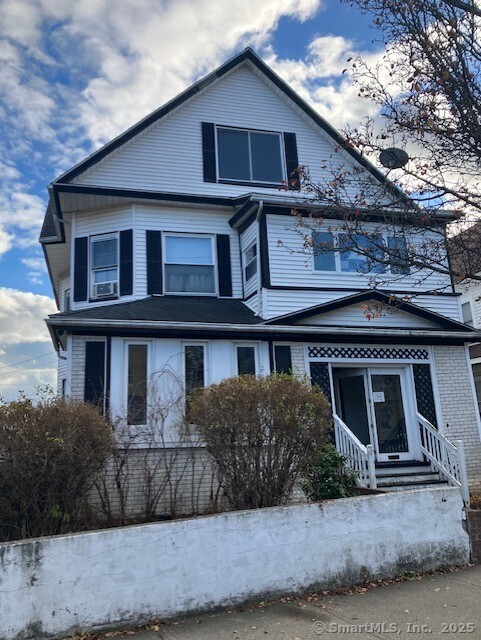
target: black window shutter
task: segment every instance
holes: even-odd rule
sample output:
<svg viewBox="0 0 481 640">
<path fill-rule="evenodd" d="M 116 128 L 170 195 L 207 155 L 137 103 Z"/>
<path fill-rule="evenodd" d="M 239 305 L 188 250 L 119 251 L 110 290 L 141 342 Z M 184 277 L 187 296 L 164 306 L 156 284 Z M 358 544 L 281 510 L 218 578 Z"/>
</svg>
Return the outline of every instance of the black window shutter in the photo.
<svg viewBox="0 0 481 640">
<path fill-rule="evenodd" d="M 328 363 L 322 362 L 311 362 L 310 364 L 311 384 L 319 387 L 322 391 L 331 405 L 332 406 L 331 388 L 330 384 L 329 367 Z"/>
<path fill-rule="evenodd" d="M 416 401 L 419 413 L 430 422 L 433 426 L 437 426 L 436 410 L 433 391 L 430 364 L 414 364 L 413 367 Z"/>
<path fill-rule="evenodd" d="M 119 288 L 121 296 L 133 294 L 133 230 L 125 230 L 120 232 L 120 267 L 119 271 L 120 275 L 120 284 Z"/>
<path fill-rule="evenodd" d="M 275 358 L 275 373 L 281 373 L 290 374 L 292 371 L 291 346 L 287 345 L 275 345 L 274 350 Z"/>
<path fill-rule="evenodd" d="M 202 122 L 202 136 L 203 158 L 203 162 L 204 182 L 216 182 L 217 178 L 216 173 L 215 135 L 215 128 L 213 123 L 208 123 Z"/>
<path fill-rule="evenodd" d="M 284 140 L 286 163 L 288 188 L 297 190 L 300 186 L 299 176 L 297 170 L 299 166 L 297 147 L 296 134 L 294 133 L 284 133 Z"/>
<path fill-rule="evenodd" d="M 105 389 L 105 342 L 86 342 L 85 367 L 84 401 L 97 406 L 102 407 Z"/>
<path fill-rule="evenodd" d="M 75 238 L 74 249 L 74 278 L 73 297 L 74 301 L 85 301 L 88 297 L 88 237 Z"/>
<path fill-rule="evenodd" d="M 162 262 L 162 252 L 161 231 L 146 230 L 146 246 L 147 268 L 147 291 L 148 295 L 163 293 Z"/>
<path fill-rule="evenodd" d="M 232 281 L 231 266 L 230 243 L 230 237 L 227 235 L 217 235 L 216 239 L 217 243 L 217 261 L 219 290 L 219 296 L 224 297 L 232 297 Z"/>
</svg>

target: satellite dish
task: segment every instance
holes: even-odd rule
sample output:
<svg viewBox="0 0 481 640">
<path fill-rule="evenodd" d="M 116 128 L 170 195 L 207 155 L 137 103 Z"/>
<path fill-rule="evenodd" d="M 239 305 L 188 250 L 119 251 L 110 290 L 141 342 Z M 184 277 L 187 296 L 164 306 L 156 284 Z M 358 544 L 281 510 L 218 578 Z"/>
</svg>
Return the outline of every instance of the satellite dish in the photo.
<svg viewBox="0 0 481 640">
<path fill-rule="evenodd" d="M 408 154 L 403 150 L 399 148 L 389 148 L 384 150 L 380 153 L 379 160 L 383 166 L 389 169 L 397 169 L 405 166 L 409 159 Z"/>
</svg>

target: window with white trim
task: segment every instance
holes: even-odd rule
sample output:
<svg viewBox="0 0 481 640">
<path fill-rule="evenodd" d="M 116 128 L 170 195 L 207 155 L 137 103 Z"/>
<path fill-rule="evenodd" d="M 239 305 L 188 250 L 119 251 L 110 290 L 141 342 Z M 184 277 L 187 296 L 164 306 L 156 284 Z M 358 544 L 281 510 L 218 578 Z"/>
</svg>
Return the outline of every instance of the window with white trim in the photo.
<svg viewBox="0 0 481 640">
<path fill-rule="evenodd" d="M 165 288 L 165 293 L 216 294 L 214 237 L 206 235 L 165 234 L 165 258 L 164 262 Z"/>
<path fill-rule="evenodd" d="M 220 180 L 263 183 L 270 184 L 279 184 L 286 179 L 283 153 L 282 134 L 277 132 L 260 131 L 221 127 L 216 127 L 217 139 L 218 174 Z"/>
<path fill-rule="evenodd" d="M 257 273 L 258 268 L 257 261 L 257 243 L 254 243 L 243 252 L 244 276 L 244 283 L 250 281 Z"/>
<path fill-rule="evenodd" d="M 147 422 L 148 386 L 148 344 L 142 343 L 129 343 L 126 345 L 127 355 L 127 421 L 129 425 L 145 425 Z"/>
<path fill-rule="evenodd" d="M 258 366 L 257 364 L 258 360 L 257 345 L 239 344 L 235 346 L 236 353 L 237 375 L 256 375 L 258 371 Z"/>
<path fill-rule="evenodd" d="M 184 365 L 186 398 L 188 399 L 192 392 L 196 389 L 204 387 L 206 378 L 205 369 L 205 346 L 201 344 L 186 344 L 184 347 Z"/>
<path fill-rule="evenodd" d="M 466 302 L 461 304 L 462 311 L 463 323 L 469 326 L 474 327 L 474 322 L 472 308 L 471 303 L 472 302 L 468 301 Z"/>
<path fill-rule="evenodd" d="M 114 297 L 118 297 L 118 265 L 119 261 L 118 252 L 118 238 L 117 234 L 109 234 L 111 235 L 94 236 L 90 238 L 90 248 L 91 294 L 92 298 Z"/>
<path fill-rule="evenodd" d="M 314 271 L 320 271 L 354 273 L 385 273 L 388 269 L 388 265 L 381 262 L 385 260 L 385 247 L 389 249 L 389 270 L 391 274 L 400 275 L 408 275 L 410 272 L 407 247 L 405 238 L 401 236 L 390 236 L 382 234 L 371 238 L 360 234 L 335 233 L 324 231 L 312 231 L 312 242 Z"/>
</svg>

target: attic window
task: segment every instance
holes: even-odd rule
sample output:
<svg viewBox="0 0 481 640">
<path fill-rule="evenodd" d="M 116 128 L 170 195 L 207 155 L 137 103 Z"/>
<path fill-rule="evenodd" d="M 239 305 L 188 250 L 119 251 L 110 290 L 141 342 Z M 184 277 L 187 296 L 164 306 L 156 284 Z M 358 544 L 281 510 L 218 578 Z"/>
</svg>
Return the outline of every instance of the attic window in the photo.
<svg viewBox="0 0 481 640">
<path fill-rule="evenodd" d="M 274 184 L 280 184 L 285 178 L 284 161 L 280 133 L 217 127 L 218 175 L 220 180 Z"/>
</svg>

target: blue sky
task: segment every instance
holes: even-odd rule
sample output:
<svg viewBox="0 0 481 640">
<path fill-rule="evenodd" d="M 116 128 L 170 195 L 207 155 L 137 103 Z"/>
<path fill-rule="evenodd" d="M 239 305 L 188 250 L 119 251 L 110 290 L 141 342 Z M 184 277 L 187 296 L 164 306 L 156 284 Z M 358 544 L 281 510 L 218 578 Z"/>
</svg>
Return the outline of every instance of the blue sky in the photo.
<svg viewBox="0 0 481 640">
<path fill-rule="evenodd" d="M 338 128 L 373 113 L 373 106 L 359 98 L 347 75 L 341 73 L 350 54 L 360 52 L 374 60 L 381 50 L 368 18 L 349 6 L 333 0 L 228 0 L 122 0 L 122 4 L 109 0 L 0 0 L 0 396 L 13 397 L 20 388 L 31 394 L 37 384 L 54 382 L 55 355 L 43 322 L 44 316 L 55 311 L 50 284 L 37 238 L 46 203 L 48 183 L 65 170 L 246 46 L 252 46 L 286 81 Z"/>
</svg>

